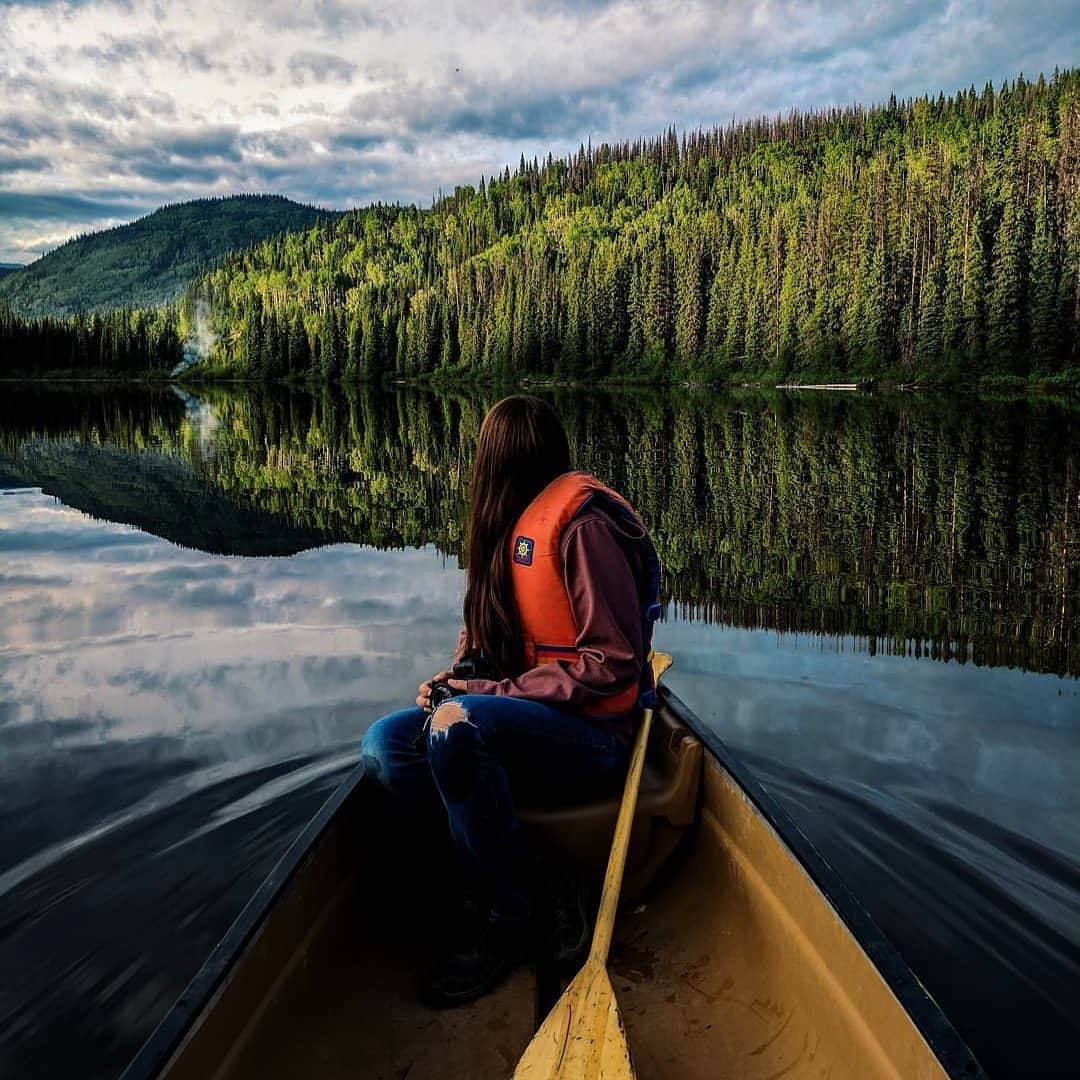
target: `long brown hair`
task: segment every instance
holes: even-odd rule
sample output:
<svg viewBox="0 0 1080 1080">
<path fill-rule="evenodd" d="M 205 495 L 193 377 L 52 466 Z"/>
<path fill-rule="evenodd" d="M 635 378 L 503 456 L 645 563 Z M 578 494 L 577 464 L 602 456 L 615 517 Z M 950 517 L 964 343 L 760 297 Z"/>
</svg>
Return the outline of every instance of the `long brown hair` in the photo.
<svg viewBox="0 0 1080 1080">
<path fill-rule="evenodd" d="M 467 650 L 481 650 L 498 676 L 519 674 L 523 664 L 520 629 L 513 597 L 510 566 L 510 531 L 526 507 L 554 478 L 570 470 L 570 457 L 566 431 L 551 405 L 531 395 L 515 395 L 499 401 L 488 412 L 482 424 L 472 473 L 467 538 L 468 566 L 464 611 Z"/>
</svg>

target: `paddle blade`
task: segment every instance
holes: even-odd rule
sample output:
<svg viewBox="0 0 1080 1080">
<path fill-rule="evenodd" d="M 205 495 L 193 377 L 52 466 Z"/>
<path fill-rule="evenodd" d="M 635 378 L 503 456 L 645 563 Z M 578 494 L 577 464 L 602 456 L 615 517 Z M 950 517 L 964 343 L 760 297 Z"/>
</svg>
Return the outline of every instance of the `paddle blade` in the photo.
<svg viewBox="0 0 1080 1080">
<path fill-rule="evenodd" d="M 612 986 L 605 967 L 589 963 L 583 968 L 569 985 L 527 1047 L 513 1074 L 514 1080 L 634 1080 L 635 1075 L 631 1061 L 628 1043 Z"/>
</svg>

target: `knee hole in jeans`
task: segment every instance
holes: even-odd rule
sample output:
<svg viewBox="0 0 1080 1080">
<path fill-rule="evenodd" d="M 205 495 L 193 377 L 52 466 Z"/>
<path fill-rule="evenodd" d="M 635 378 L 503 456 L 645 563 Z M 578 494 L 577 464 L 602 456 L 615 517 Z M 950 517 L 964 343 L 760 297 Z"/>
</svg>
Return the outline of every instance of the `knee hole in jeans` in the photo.
<svg viewBox="0 0 1080 1080">
<path fill-rule="evenodd" d="M 451 699 L 438 706 L 432 713 L 430 724 L 431 736 L 444 735 L 453 725 L 464 722 L 471 725 L 467 710 L 458 702 Z"/>
</svg>

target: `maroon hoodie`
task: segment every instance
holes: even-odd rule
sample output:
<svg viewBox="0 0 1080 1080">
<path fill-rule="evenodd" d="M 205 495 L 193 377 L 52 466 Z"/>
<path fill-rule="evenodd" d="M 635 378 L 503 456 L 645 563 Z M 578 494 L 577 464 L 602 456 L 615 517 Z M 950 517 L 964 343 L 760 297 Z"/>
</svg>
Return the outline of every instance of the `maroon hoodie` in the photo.
<svg viewBox="0 0 1080 1080">
<path fill-rule="evenodd" d="M 494 694 L 531 699 L 574 711 L 638 683 L 644 661 L 643 633 L 638 584 L 643 574 L 639 547 L 635 542 L 645 534 L 639 525 L 607 512 L 601 505 L 591 504 L 572 519 L 562 535 L 561 550 L 565 582 L 577 628 L 577 660 L 545 663 L 504 680 L 468 679 L 468 693 Z M 606 727 L 613 723 L 615 730 L 630 730 L 622 718 L 591 718 Z"/>
</svg>

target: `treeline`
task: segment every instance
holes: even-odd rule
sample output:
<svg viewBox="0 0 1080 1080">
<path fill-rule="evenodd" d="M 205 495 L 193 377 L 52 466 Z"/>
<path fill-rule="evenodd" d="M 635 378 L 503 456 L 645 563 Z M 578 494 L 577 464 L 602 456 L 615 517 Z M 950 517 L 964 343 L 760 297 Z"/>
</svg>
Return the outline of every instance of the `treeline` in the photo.
<svg viewBox="0 0 1080 1080">
<path fill-rule="evenodd" d="M 172 308 L 146 309 L 118 309 L 106 313 L 80 314 L 62 318 L 19 318 L 0 300 L 0 377 L 32 377 L 50 375 L 99 375 L 106 373 L 149 375 L 167 375 L 184 358 L 184 348 L 176 312 Z"/>
<path fill-rule="evenodd" d="M 584 147 L 566 160 L 520 161 L 518 168 L 439 200 L 430 210 L 377 206 L 234 253 L 189 291 L 185 307 L 209 300 L 218 337 L 205 369 L 248 377 L 372 381 L 384 376 L 473 375 L 695 380 L 817 375 L 935 380 L 1060 374 L 1080 363 L 1080 70 L 1032 82 L 1020 78 L 1000 88 L 792 115 L 642 141 Z"/>
</svg>

